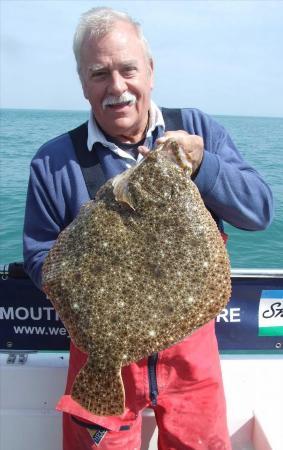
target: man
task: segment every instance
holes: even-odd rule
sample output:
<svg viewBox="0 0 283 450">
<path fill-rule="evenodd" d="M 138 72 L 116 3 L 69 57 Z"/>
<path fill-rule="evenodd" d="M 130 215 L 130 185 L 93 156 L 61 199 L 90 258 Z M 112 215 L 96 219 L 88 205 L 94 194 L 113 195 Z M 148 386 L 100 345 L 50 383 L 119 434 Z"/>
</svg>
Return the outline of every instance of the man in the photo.
<svg viewBox="0 0 283 450">
<path fill-rule="evenodd" d="M 261 230 L 270 224 L 272 213 L 272 193 L 257 172 L 244 161 L 225 130 L 208 116 L 195 109 L 185 109 L 181 111 L 183 126 L 176 131 L 165 132 L 162 111 L 150 100 L 153 83 L 153 64 L 148 46 L 138 25 L 127 15 L 105 8 L 94 8 L 83 15 L 77 29 L 74 40 L 74 51 L 84 94 L 91 106 L 86 138 L 82 144 L 86 153 L 91 152 L 97 157 L 105 178 L 108 179 L 139 161 L 158 143 L 172 137 L 182 145 L 193 168 L 193 178 L 207 206 L 222 231 L 222 219 L 239 228 L 250 230 Z M 227 428 L 225 406 L 218 351 L 214 330 L 214 323 L 210 322 L 179 343 L 158 354 L 123 368 L 122 373 L 126 395 L 126 410 L 120 417 L 98 417 L 85 410 L 70 397 L 69 393 L 76 374 L 88 358 L 71 344 L 70 363 L 66 392 L 59 402 L 58 409 L 64 412 L 64 450 L 84 450 L 94 448 L 136 450 L 140 448 L 141 412 L 146 407 L 153 407 L 159 431 L 158 448 L 162 450 L 214 450 L 231 450 Z M 40 288 L 42 264 L 59 233 L 74 219 L 82 204 L 90 199 L 70 135 L 66 133 L 44 145 L 33 159 L 27 199 L 24 233 L 24 247 L 25 269 Z"/>
</svg>

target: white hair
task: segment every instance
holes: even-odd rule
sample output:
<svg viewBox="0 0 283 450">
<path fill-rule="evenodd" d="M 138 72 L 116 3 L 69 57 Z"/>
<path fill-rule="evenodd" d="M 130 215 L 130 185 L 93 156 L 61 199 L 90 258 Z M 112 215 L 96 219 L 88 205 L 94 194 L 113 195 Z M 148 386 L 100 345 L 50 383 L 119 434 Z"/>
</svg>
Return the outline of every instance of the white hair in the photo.
<svg viewBox="0 0 283 450">
<path fill-rule="evenodd" d="M 152 57 L 149 45 L 143 34 L 140 24 L 132 19 L 129 15 L 123 12 L 117 11 L 107 7 L 97 7 L 89 10 L 82 15 L 75 32 L 73 43 L 73 49 L 77 64 L 77 71 L 81 77 L 81 47 L 86 36 L 91 37 L 99 38 L 104 36 L 108 33 L 113 30 L 116 22 L 121 21 L 127 22 L 133 26 L 137 33 L 137 34 L 144 46 L 146 56 L 147 56 L 150 62 Z"/>
</svg>

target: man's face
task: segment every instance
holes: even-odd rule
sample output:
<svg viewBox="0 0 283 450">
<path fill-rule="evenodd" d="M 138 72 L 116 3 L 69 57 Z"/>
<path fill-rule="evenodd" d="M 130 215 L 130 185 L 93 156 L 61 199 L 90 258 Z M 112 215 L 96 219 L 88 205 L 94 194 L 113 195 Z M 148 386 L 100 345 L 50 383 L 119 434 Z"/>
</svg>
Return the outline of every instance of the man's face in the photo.
<svg viewBox="0 0 283 450">
<path fill-rule="evenodd" d="M 150 104 L 150 95 L 153 85 L 153 67 L 147 56 L 143 45 L 132 25 L 125 22 L 117 22 L 113 30 L 103 37 L 98 39 L 93 39 L 86 38 L 82 45 L 81 60 L 81 78 L 85 97 L 89 100 L 97 122 L 106 133 L 123 141 L 135 142 L 140 139 L 146 126 Z M 126 101 L 132 98 L 137 100 L 130 102 Z M 127 93 L 133 94 L 127 98 Z"/>
</svg>

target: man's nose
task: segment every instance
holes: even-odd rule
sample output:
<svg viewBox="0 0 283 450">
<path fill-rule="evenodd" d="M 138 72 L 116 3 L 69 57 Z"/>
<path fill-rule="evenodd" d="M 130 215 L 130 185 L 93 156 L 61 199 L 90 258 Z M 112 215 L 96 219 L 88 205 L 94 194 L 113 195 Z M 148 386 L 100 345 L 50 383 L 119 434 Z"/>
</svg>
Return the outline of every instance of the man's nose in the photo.
<svg viewBox="0 0 283 450">
<path fill-rule="evenodd" d="M 127 85 L 124 78 L 121 75 L 118 71 L 116 73 L 116 71 L 112 73 L 112 74 L 110 82 L 108 89 L 108 94 L 118 96 L 124 93 L 127 89 Z"/>
</svg>

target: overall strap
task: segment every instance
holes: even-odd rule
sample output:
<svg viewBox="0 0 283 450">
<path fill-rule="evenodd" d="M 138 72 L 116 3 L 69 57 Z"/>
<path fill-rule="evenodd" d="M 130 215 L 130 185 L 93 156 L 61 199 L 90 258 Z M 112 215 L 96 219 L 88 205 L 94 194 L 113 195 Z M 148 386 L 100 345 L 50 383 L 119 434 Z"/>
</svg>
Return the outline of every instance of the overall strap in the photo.
<svg viewBox="0 0 283 450">
<path fill-rule="evenodd" d="M 183 122 L 182 118 L 181 109 L 161 108 L 163 117 L 165 124 L 165 131 L 170 131 L 185 130 L 186 132 Z M 224 231 L 223 223 L 214 212 L 209 209 L 208 210 L 212 216 L 212 217 L 215 221 L 220 232 L 223 240 L 226 245 L 227 239 L 228 241 L 228 236 Z"/>
<path fill-rule="evenodd" d="M 182 118 L 181 109 L 165 108 L 161 108 L 162 113 L 165 124 L 165 131 L 171 131 L 184 130 L 183 120 Z"/>
<path fill-rule="evenodd" d="M 87 121 L 85 123 L 69 132 L 70 137 L 72 141 L 76 154 L 78 161 L 80 165 L 90 198 L 94 199 L 97 192 L 99 188 L 103 185 L 105 181 L 105 177 L 103 172 L 97 155 L 93 148 L 92 152 L 88 150 L 87 145 L 87 137 L 88 133 L 87 128 Z"/>
</svg>

